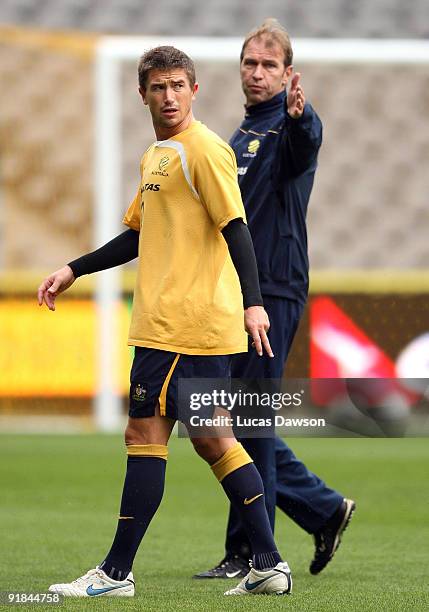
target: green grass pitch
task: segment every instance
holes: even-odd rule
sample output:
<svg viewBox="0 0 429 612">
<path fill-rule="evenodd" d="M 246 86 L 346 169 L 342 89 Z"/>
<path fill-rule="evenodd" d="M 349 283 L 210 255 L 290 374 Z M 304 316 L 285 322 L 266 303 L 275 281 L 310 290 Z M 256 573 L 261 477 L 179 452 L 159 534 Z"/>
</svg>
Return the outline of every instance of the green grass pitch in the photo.
<svg viewBox="0 0 429 612">
<path fill-rule="evenodd" d="M 188 440 L 173 438 L 170 444 L 166 491 L 162 504 L 139 551 L 134 569 L 138 592 L 134 599 L 104 598 L 66 601 L 60 610 L 165 611 L 271 610 L 328 611 L 371 610 L 402 611 L 429 610 L 428 564 L 429 560 L 429 489 L 428 482 L 429 444 L 427 439 L 294 439 L 291 444 L 296 453 L 331 485 L 356 500 L 358 508 L 334 560 L 318 577 L 312 577 L 307 570 L 314 548 L 311 538 L 278 512 L 276 535 L 280 550 L 291 566 L 294 578 L 294 593 L 288 597 L 257 596 L 224 598 L 222 592 L 237 581 L 197 581 L 191 579 L 192 574 L 217 562 L 222 555 L 226 506 L 222 491 L 208 468 L 194 453 Z M 0 591 L 45 592 L 50 583 L 72 580 L 100 562 L 109 547 L 115 527 L 125 463 L 121 436 L 4 436 L 0 437 Z M 55 610 L 57 606 L 28 605 L 19 607 L 25 610 Z"/>
</svg>

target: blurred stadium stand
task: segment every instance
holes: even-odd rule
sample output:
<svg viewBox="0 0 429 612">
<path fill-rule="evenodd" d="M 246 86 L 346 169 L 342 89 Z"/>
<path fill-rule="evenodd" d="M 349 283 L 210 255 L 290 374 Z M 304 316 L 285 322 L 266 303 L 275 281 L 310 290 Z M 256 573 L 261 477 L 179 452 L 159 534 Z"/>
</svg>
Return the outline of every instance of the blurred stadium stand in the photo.
<svg viewBox="0 0 429 612">
<path fill-rule="evenodd" d="M 425 268 L 429 259 L 427 189 L 427 168 L 429 164 L 429 124 L 427 120 L 429 73 L 426 66 L 306 64 L 295 68 L 302 71 L 306 96 L 314 105 L 324 122 L 324 142 L 320 156 L 320 166 L 309 211 L 310 256 L 313 268 Z M 3 227 L 20 228 L 20 233 L 4 232 L 1 253 L 2 267 L 50 269 L 90 248 L 92 237 L 93 165 L 93 102 L 94 94 L 92 50 L 94 35 L 40 34 L 4 28 L 0 32 L 0 77 L 2 81 L 0 131 Z M 233 63 L 197 62 L 200 90 L 195 107 L 196 116 L 226 139 L 240 123 L 243 113 L 243 97 L 239 87 L 238 66 Z M 137 187 L 140 156 L 153 139 L 153 131 L 149 115 L 137 95 L 136 68 L 133 62 L 123 63 L 123 209 L 134 196 Z M 31 3 L 21 1 L 16 4 L 29 10 Z"/>
<path fill-rule="evenodd" d="M 258 0 L 208 0 L 201 2 L 194 0 L 158 0 L 154 2 L 142 2 L 138 0 L 2 0 L 0 7 L 0 22 L 38 27 L 82 30 L 107 33 L 173 35 L 208 35 L 237 36 L 245 33 L 267 16 L 275 16 L 292 32 L 294 37 L 362 37 L 397 38 L 425 38 L 429 36 L 429 25 L 426 0 L 414 0 L 408 3 L 397 0 L 368 0 L 359 3 L 348 0 L 282 0 L 267 0 L 263 3 Z"/>
<path fill-rule="evenodd" d="M 2 87 L 1 98 L 2 112 L 0 122 L 1 176 L 3 207 L 3 224 L 10 230 L 5 232 L 2 253 L 3 266 L 8 268 L 49 267 L 62 256 L 69 257 L 90 245 L 92 206 L 92 111 L 93 81 L 90 56 L 88 52 L 89 43 L 85 38 L 77 53 L 62 37 L 60 46 L 54 37 L 35 36 L 25 39 L 21 31 L 5 40 L 0 32 L 1 47 L 0 62 L 1 81 L 7 86 Z"/>
</svg>

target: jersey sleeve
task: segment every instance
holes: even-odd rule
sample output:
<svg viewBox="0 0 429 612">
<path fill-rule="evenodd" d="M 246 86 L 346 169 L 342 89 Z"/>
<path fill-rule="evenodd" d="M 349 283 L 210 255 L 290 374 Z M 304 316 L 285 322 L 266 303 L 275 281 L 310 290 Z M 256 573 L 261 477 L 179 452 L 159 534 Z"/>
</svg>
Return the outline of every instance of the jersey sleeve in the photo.
<svg viewBox="0 0 429 612">
<path fill-rule="evenodd" d="M 311 167 L 317 159 L 318 152 L 322 143 L 322 124 L 320 119 L 310 104 L 306 102 L 302 115 L 298 118 L 291 118 L 287 112 L 285 114 L 285 128 L 282 138 L 282 150 L 287 153 L 285 163 L 287 175 L 295 176 L 302 173 Z"/>
<path fill-rule="evenodd" d="M 231 148 L 225 143 L 215 142 L 208 147 L 204 146 L 195 160 L 192 170 L 192 181 L 198 194 L 210 217 L 220 231 L 233 219 L 241 218 L 245 221 L 245 213 L 237 178 L 237 167 L 235 155 Z"/>
<path fill-rule="evenodd" d="M 141 191 L 141 184 L 140 184 L 137 191 L 136 195 L 130 204 L 123 218 L 122 222 L 130 228 L 136 231 L 140 231 L 141 225 L 141 214 L 143 205 Z M 144 175 L 143 174 L 143 169 L 145 156 L 143 156 L 140 165 L 140 176 Z"/>
</svg>

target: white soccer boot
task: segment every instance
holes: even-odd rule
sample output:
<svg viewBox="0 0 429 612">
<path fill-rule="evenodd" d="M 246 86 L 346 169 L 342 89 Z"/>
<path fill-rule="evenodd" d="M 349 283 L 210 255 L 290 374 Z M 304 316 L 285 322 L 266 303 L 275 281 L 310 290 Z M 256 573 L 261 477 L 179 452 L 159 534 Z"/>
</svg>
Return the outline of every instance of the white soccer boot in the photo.
<svg viewBox="0 0 429 612">
<path fill-rule="evenodd" d="M 224 595 L 244 595 L 267 594 L 275 594 L 277 595 L 290 594 L 292 590 L 292 578 L 289 566 L 286 562 L 281 562 L 271 569 L 262 571 L 252 568 L 245 578 L 234 588 L 225 592 Z"/>
<path fill-rule="evenodd" d="M 98 566 L 94 569 L 90 570 L 83 576 L 70 583 L 62 584 L 54 584 L 49 587 L 49 592 L 57 593 L 67 597 L 89 597 L 110 596 L 133 597 L 135 593 L 135 585 L 132 572 L 130 572 L 125 580 L 117 581 L 110 578 Z"/>
</svg>

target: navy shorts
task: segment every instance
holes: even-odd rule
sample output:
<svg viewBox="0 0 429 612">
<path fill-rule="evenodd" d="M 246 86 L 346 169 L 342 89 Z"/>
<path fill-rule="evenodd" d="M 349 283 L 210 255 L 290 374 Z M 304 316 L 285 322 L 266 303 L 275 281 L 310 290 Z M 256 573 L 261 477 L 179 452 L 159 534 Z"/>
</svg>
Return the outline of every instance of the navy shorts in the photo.
<svg viewBox="0 0 429 612">
<path fill-rule="evenodd" d="M 172 419 L 180 420 L 178 401 L 178 380 L 184 378 L 230 379 L 231 373 L 231 355 L 188 355 L 155 349 L 140 347 L 135 347 L 135 354 L 131 370 L 130 381 L 129 416 L 133 418 L 145 418 L 154 416 L 156 408 L 159 402 L 161 416 L 166 416 Z"/>
</svg>

